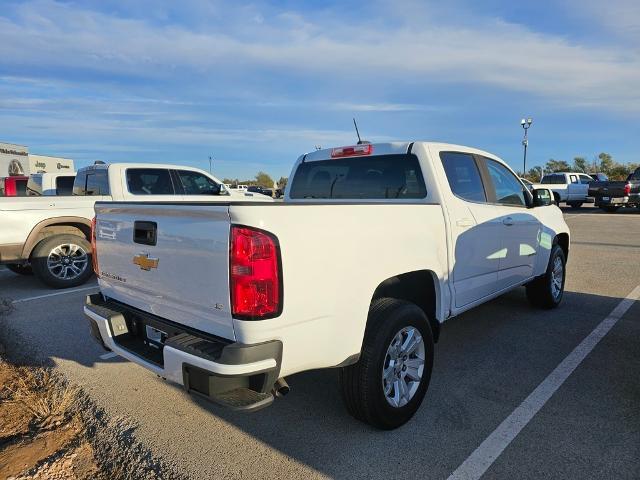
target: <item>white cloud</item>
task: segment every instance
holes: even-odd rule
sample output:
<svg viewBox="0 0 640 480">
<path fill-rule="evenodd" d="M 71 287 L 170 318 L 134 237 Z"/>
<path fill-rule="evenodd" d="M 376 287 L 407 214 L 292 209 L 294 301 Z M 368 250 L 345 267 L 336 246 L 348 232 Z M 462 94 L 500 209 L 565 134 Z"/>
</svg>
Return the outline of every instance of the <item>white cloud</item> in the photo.
<svg viewBox="0 0 640 480">
<path fill-rule="evenodd" d="M 574 43 L 561 36 L 541 34 L 523 26 L 486 18 L 460 24 L 450 17 L 431 14 L 428 8 L 409 3 L 411 14 L 386 23 L 375 16 L 386 8 L 372 5 L 371 20 L 340 15 L 327 11 L 306 16 L 298 12 L 278 11 L 257 6 L 241 7 L 226 3 L 223 17 L 219 6 L 211 11 L 211 22 L 208 28 L 189 28 L 177 24 L 119 17 L 45 0 L 25 3 L 12 17 L 0 17 L 0 53 L 6 69 L 12 66 L 46 71 L 48 75 L 74 75 L 70 71 L 100 78 L 114 76 L 147 79 L 153 82 L 181 79 L 204 84 L 235 75 L 258 75 L 262 72 L 278 72 L 285 77 L 303 76 L 305 82 L 341 81 L 358 77 L 371 86 L 381 81 L 402 83 L 423 78 L 425 84 L 487 85 L 510 91 L 524 92 L 539 96 L 564 107 L 595 107 L 624 112 L 640 113 L 640 52 L 614 45 L 586 46 Z M 395 111 L 392 103 L 388 106 L 362 103 L 359 110 Z M 196 2 L 199 10 L 207 14 L 201 2 Z"/>
</svg>

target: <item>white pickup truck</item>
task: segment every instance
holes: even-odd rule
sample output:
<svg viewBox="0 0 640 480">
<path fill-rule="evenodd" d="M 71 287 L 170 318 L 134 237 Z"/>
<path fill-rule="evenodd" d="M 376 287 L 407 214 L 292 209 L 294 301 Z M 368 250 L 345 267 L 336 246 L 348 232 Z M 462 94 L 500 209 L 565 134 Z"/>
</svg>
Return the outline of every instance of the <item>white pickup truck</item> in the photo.
<svg viewBox="0 0 640 480">
<path fill-rule="evenodd" d="M 26 187 L 26 196 L 64 196 L 71 195 L 76 173 L 72 172 L 57 173 L 38 173 L 30 175 Z"/>
<path fill-rule="evenodd" d="M 589 183 L 595 181 L 589 174 L 570 172 L 557 172 L 544 175 L 539 184 L 534 184 L 533 188 L 547 188 L 552 191 L 556 205 L 560 205 L 562 201 L 574 209 L 580 208 L 585 203 L 593 203 L 595 199 L 588 197 Z"/>
<path fill-rule="evenodd" d="M 199 169 L 172 165 L 133 163 L 116 163 L 110 165 L 98 164 L 78 170 L 70 189 L 68 184 L 61 183 L 58 196 L 37 196 L 47 194 L 47 185 L 60 178 L 47 174 L 34 175 L 28 180 L 27 189 L 33 196 L 14 198 L 0 198 L 0 263 L 19 274 L 34 274 L 47 285 L 57 288 L 73 287 L 83 283 L 93 274 L 91 267 L 90 227 L 96 201 L 110 201 L 137 200 L 150 201 L 169 200 L 179 202 L 191 201 L 196 197 L 207 202 L 227 202 L 230 198 L 257 201 L 272 201 L 269 197 L 229 191 L 218 179 Z"/>
<path fill-rule="evenodd" d="M 282 203 L 211 203 L 139 202 L 97 203 L 93 239 L 100 293 L 88 297 L 84 310 L 95 338 L 108 349 L 193 392 L 231 408 L 251 410 L 270 404 L 276 394 L 289 391 L 284 377 L 306 370 L 339 367 L 341 389 L 348 411 L 358 419 L 387 430 L 405 423 L 419 407 L 429 383 L 441 322 L 524 284 L 531 304 L 545 308 L 555 307 L 562 301 L 569 244 L 569 230 L 548 189 L 529 191 L 506 164 L 490 153 L 456 145 L 416 142 L 360 145 L 315 151 L 297 159 Z"/>
</svg>

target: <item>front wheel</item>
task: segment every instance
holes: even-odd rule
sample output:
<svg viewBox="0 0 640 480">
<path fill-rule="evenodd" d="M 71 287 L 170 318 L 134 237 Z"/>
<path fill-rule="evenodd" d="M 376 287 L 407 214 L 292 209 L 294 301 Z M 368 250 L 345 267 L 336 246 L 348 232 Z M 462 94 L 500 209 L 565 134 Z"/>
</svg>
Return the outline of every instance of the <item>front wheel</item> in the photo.
<svg viewBox="0 0 640 480">
<path fill-rule="evenodd" d="M 547 269 L 545 274 L 526 285 L 526 292 L 528 300 L 533 306 L 541 308 L 549 309 L 557 307 L 560 303 L 563 296 L 566 274 L 566 258 L 563 250 L 558 244 L 554 244 L 552 248 Z"/>
<path fill-rule="evenodd" d="M 427 317 L 422 309 L 410 302 L 391 298 L 383 298 L 375 301 L 371 306 L 361 354 L 358 363 L 341 369 L 340 378 L 342 396 L 349 413 L 357 419 L 378 428 L 388 430 L 396 428 L 407 422 L 417 411 L 426 393 L 430 379 L 433 365 L 434 347 L 433 335 Z"/>
<path fill-rule="evenodd" d="M 31 255 L 31 263 L 36 277 L 44 283 L 54 288 L 67 288 L 77 286 L 86 282 L 92 276 L 91 246 L 85 238 L 68 234 L 62 234 L 45 238 L 36 245 Z"/>
</svg>

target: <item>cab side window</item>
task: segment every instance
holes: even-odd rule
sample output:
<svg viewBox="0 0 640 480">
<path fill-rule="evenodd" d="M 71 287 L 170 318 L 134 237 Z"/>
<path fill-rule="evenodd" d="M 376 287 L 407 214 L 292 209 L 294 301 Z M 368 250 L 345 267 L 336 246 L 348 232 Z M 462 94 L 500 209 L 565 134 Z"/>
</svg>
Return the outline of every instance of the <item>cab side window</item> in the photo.
<svg viewBox="0 0 640 480">
<path fill-rule="evenodd" d="M 126 176 L 127 186 L 130 193 L 136 195 L 171 195 L 175 194 L 171 178 L 169 169 L 147 168 L 131 168 L 126 170 Z"/>
<path fill-rule="evenodd" d="M 527 205 L 523 186 L 513 173 L 500 163 L 491 159 L 486 159 L 487 168 L 495 190 L 496 202 L 504 205 L 523 206 Z"/>
<path fill-rule="evenodd" d="M 440 157 L 451 189 L 455 195 L 465 200 L 476 202 L 486 202 L 487 199 L 479 170 L 475 160 L 471 154 L 458 152 L 441 152 Z"/>
<path fill-rule="evenodd" d="M 588 185 L 589 183 L 595 181 L 590 176 L 586 175 L 580 175 L 580 183 L 582 184 L 586 184 Z"/>
<path fill-rule="evenodd" d="M 208 177 L 197 172 L 185 170 L 178 170 L 177 173 L 184 190 L 184 195 L 218 195 L 220 192 L 220 185 Z"/>
</svg>

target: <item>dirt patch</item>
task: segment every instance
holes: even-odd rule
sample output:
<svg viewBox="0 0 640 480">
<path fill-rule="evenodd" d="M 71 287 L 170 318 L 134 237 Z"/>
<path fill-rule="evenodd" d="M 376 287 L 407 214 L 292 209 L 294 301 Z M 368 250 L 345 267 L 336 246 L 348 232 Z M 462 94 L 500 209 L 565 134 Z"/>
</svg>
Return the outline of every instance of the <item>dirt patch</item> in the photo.
<svg viewBox="0 0 640 480">
<path fill-rule="evenodd" d="M 0 479 L 13 477 L 23 479 L 93 479 L 108 478 L 100 468 L 94 457 L 94 452 L 86 437 L 86 427 L 76 407 L 78 402 L 78 390 L 66 385 L 48 370 L 41 367 L 16 366 L 0 358 Z"/>
</svg>

